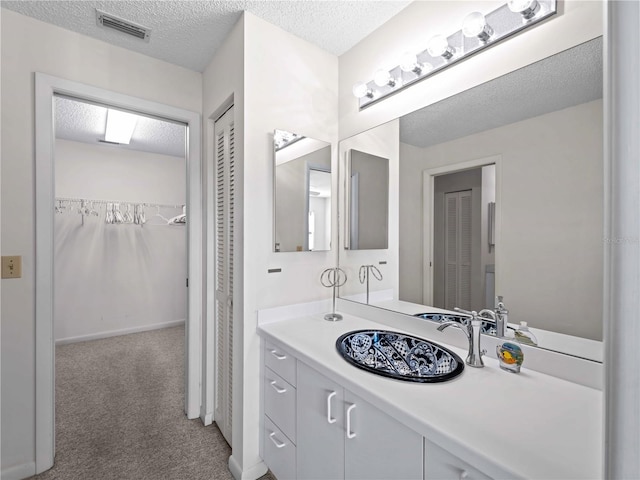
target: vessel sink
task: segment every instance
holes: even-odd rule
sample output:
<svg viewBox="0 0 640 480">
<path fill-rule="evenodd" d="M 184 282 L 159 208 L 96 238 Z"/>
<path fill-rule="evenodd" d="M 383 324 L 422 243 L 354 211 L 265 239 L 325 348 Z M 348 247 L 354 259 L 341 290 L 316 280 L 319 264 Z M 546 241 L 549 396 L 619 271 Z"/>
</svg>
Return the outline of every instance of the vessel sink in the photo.
<svg viewBox="0 0 640 480">
<path fill-rule="evenodd" d="M 417 317 L 441 323 L 448 321 L 454 321 L 460 323 L 467 323 L 470 317 L 465 315 L 438 313 L 419 313 L 413 315 Z M 481 333 L 489 334 L 495 336 L 496 332 L 496 324 L 490 319 L 482 319 Z M 511 330 L 515 330 L 511 327 L 506 327 Z"/>
<path fill-rule="evenodd" d="M 448 349 L 428 340 L 396 332 L 381 330 L 360 330 L 347 333 L 339 337 L 336 343 L 337 350 L 346 361 L 359 368 L 375 374 L 399 380 L 422 383 L 433 383 L 446 381 L 454 378 L 461 374 L 464 369 L 464 364 L 460 357 Z"/>
</svg>

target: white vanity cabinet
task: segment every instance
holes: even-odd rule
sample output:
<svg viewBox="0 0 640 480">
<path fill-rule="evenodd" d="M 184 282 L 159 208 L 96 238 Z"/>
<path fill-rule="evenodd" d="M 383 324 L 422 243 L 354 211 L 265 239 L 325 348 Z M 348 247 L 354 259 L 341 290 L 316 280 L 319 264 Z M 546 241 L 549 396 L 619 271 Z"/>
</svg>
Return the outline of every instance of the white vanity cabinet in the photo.
<svg viewBox="0 0 640 480">
<path fill-rule="evenodd" d="M 263 449 L 264 461 L 279 480 L 296 479 L 296 403 L 297 399 L 296 386 L 296 359 L 287 352 L 268 342 L 265 346 L 264 357 L 264 390 L 263 394 L 264 404 L 264 426 Z"/>
<path fill-rule="evenodd" d="M 425 438 L 425 465 L 424 476 L 425 480 L 492 480 L 491 478 L 480 471 L 429 440 Z M 500 478 L 509 478 L 509 475 L 506 474 Z"/>
<path fill-rule="evenodd" d="M 303 363 L 298 362 L 297 389 L 297 479 L 330 479 L 423 479 L 423 440 L 421 435 L 405 426 L 377 408 Z"/>
</svg>

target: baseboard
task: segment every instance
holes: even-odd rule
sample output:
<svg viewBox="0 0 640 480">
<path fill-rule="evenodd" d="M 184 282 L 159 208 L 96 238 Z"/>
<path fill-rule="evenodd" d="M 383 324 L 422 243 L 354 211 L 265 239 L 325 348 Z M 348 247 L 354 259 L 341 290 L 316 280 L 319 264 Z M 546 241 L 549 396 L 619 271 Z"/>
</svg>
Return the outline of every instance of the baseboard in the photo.
<svg viewBox="0 0 640 480">
<path fill-rule="evenodd" d="M 21 480 L 32 476 L 36 474 L 36 465 L 34 461 L 29 463 L 20 465 L 4 469 L 0 473 L 0 478 L 3 480 Z"/>
<path fill-rule="evenodd" d="M 84 335 L 59 339 L 55 341 L 55 345 L 61 345 L 73 343 L 100 339 L 129 334 L 133 333 L 137 333 L 154 330 L 177 326 L 185 324 L 185 319 L 173 321 L 153 324 L 117 330 L 96 333 L 94 334 Z"/>
<path fill-rule="evenodd" d="M 268 470 L 268 468 L 264 462 L 260 462 L 248 469 L 243 471 L 240 465 L 238 464 L 233 455 L 229 456 L 229 468 L 235 480 L 255 480 L 266 474 Z"/>
<path fill-rule="evenodd" d="M 213 414 L 211 413 L 207 414 L 203 414 L 201 413 L 200 417 L 202 422 L 204 426 L 208 426 L 212 424 L 213 422 Z"/>
</svg>

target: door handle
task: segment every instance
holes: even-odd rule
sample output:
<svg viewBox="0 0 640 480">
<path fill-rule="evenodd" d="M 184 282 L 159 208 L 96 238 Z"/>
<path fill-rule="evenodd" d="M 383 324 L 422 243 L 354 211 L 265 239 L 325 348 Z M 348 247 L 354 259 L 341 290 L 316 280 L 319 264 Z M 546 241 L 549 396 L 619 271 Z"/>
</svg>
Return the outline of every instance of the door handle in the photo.
<svg viewBox="0 0 640 480">
<path fill-rule="evenodd" d="M 337 392 L 336 391 L 332 391 L 327 397 L 327 420 L 329 424 L 331 424 L 336 423 L 337 419 L 332 417 L 331 412 L 331 401 L 334 396 L 336 396 Z"/>
<path fill-rule="evenodd" d="M 356 408 L 356 404 L 351 404 L 347 409 L 346 415 L 347 417 L 346 434 L 348 439 L 352 439 L 356 437 L 356 433 L 352 431 L 351 426 L 351 412 Z"/>
</svg>

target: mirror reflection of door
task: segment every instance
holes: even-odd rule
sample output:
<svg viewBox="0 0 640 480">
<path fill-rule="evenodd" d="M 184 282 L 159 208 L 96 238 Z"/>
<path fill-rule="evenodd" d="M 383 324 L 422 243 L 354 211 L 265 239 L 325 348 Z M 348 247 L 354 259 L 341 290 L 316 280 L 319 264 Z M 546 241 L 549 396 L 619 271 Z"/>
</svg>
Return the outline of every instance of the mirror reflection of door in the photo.
<svg viewBox="0 0 640 480">
<path fill-rule="evenodd" d="M 491 204 L 495 202 L 495 164 L 438 176 L 434 180 L 434 237 L 433 242 L 434 254 L 433 306 L 450 309 L 457 307 L 469 310 L 480 310 L 484 308 L 493 308 L 495 287 L 494 276 L 494 259 L 495 249 L 493 245 L 492 224 L 490 217 Z"/>
<path fill-rule="evenodd" d="M 331 173 L 330 169 L 323 169 L 320 167 L 308 167 L 307 197 L 308 201 L 307 215 L 308 223 L 308 244 L 307 249 L 310 251 L 323 251 L 330 250 L 331 234 Z"/>
</svg>

